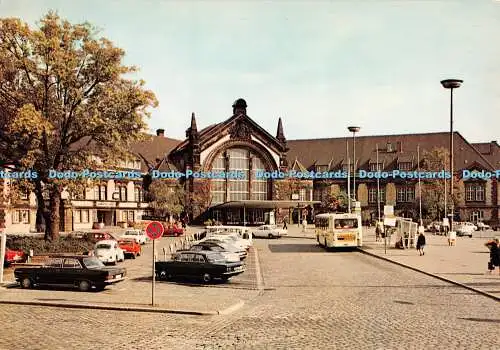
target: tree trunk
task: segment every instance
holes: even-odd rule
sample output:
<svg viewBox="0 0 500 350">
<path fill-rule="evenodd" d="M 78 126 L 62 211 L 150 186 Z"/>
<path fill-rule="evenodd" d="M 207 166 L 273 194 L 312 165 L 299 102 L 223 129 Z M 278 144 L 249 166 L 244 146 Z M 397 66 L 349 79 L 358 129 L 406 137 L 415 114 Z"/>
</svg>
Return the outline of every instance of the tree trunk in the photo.
<svg viewBox="0 0 500 350">
<path fill-rule="evenodd" d="M 49 200 L 50 222 L 46 224 L 46 236 L 50 236 L 50 240 L 55 240 L 59 238 L 60 224 L 60 213 L 61 195 L 61 191 L 58 186 L 53 186 L 50 190 Z M 50 234 L 47 230 L 49 228 Z"/>
<path fill-rule="evenodd" d="M 45 201 L 43 197 L 43 187 L 40 180 L 35 181 L 35 193 L 37 200 L 36 226 L 36 232 L 46 232 L 46 225 L 48 214 L 48 212 L 45 205 Z"/>
</svg>

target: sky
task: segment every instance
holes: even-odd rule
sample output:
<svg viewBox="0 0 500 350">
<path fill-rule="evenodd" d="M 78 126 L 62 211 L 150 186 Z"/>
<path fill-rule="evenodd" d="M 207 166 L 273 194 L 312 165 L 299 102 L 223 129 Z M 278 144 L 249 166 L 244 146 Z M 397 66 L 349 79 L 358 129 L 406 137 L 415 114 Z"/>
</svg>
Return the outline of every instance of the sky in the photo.
<svg viewBox="0 0 500 350">
<path fill-rule="evenodd" d="M 60 16 L 74 23 L 88 21 L 100 29 L 100 35 L 108 38 L 126 51 L 125 64 L 139 66 L 139 76 L 157 96 L 159 103 L 148 123 L 152 133 L 158 128 L 166 129 L 165 136 L 183 140 L 190 121 L 191 112 L 195 112 L 199 129 L 225 120 L 232 115 L 232 103 L 239 98 L 244 98 L 248 105 L 247 114 L 272 134 L 276 133 L 278 116 L 282 118 L 286 139 L 324 138 L 348 136 L 347 126 L 361 126 L 358 136 L 449 131 L 450 91 L 441 87 L 440 80 L 453 78 L 465 80 L 462 87 L 454 91 L 454 128 L 471 142 L 500 141 L 500 86 L 495 79 L 500 76 L 500 46 L 497 41 L 500 30 L 500 2 L 483 0 L 371 1 L 332 1 L 186 0 L 182 1 L 156 0 L 109 0 L 105 1 L 85 0 L 0 0 L 0 17 L 19 17 L 33 26 L 50 9 L 57 11 Z"/>
</svg>

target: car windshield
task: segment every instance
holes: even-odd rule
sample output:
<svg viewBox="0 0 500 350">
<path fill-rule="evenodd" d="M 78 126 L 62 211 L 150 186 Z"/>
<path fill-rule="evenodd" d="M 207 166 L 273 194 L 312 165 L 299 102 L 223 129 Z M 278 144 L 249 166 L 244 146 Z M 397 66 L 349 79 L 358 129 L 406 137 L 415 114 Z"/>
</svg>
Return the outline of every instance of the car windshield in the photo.
<svg viewBox="0 0 500 350">
<path fill-rule="evenodd" d="M 358 220 L 356 219 L 336 219 L 335 222 L 335 229 L 350 229 L 357 228 L 358 226 Z"/>
<path fill-rule="evenodd" d="M 216 263 L 225 262 L 226 260 L 222 254 L 218 253 L 217 254 L 213 254 L 207 255 L 208 261 L 211 263 Z"/>
<path fill-rule="evenodd" d="M 109 244 L 97 244 L 96 247 L 96 249 L 111 249 L 111 245 Z"/>
<path fill-rule="evenodd" d="M 132 235 L 138 235 L 138 233 L 133 231 L 128 231 L 124 234 L 129 236 Z"/>
<path fill-rule="evenodd" d="M 83 262 L 86 267 L 90 269 L 94 268 L 98 268 L 105 267 L 105 266 L 98 258 L 94 257 L 85 257 L 87 258 L 83 258 Z"/>
</svg>

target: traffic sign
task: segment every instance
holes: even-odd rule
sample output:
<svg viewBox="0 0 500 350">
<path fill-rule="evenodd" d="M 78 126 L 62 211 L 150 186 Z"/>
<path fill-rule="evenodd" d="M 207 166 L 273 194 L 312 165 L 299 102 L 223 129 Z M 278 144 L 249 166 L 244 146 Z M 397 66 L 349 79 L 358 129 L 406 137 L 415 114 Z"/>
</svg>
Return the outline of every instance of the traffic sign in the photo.
<svg viewBox="0 0 500 350">
<path fill-rule="evenodd" d="M 162 237 L 163 233 L 164 233 L 164 229 L 163 225 L 159 222 L 155 221 L 152 222 L 147 225 L 146 230 L 146 234 L 150 239 L 154 240 L 159 238 Z"/>
</svg>

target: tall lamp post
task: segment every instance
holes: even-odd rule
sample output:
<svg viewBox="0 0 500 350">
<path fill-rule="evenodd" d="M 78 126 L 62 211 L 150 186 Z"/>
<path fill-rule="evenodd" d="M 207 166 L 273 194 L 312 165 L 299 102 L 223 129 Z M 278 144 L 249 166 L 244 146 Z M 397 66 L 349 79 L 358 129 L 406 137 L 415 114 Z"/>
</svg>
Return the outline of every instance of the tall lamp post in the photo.
<svg viewBox="0 0 500 350">
<path fill-rule="evenodd" d="M 449 221 L 450 232 L 453 231 L 454 205 L 453 197 L 454 161 L 453 126 L 453 90 L 460 87 L 464 80 L 454 79 L 447 79 L 441 81 L 442 86 L 446 89 L 450 89 L 450 130 L 449 141 L 450 155 L 449 153 L 450 171 L 451 176 L 450 183 L 450 203 L 451 213 Z"/>
<path fill-rule="evenodd" d="M 356 155 L 355 138 L 355 134 L 360 131 L 360 127 L 354 126 L 350 126 L 349 125 L 348 130 L 353 133 L 353 191 L 352 195 L 354 204 L 356 201 Z"/>
</svg>

